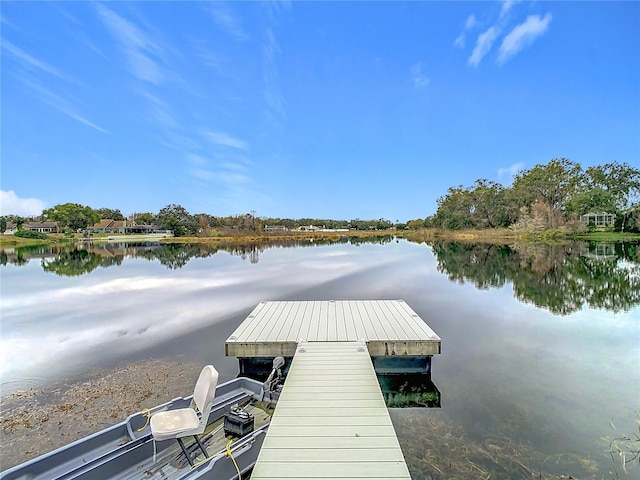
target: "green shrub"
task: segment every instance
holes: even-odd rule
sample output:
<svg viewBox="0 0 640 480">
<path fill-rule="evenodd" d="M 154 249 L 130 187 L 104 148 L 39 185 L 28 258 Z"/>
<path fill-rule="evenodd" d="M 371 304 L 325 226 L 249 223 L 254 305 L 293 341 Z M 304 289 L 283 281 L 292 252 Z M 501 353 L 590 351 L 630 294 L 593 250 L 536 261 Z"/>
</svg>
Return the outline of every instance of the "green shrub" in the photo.
<svg viewBox="0 0 640 480">
<path fill-rule="evenodd" d="M 14 236 L 22 238 L 39 239 L 48 239 L 47 235 L 41 232 L 34 231 L 28 230 L 18 230 L 14 235 Z"/>
</svg>

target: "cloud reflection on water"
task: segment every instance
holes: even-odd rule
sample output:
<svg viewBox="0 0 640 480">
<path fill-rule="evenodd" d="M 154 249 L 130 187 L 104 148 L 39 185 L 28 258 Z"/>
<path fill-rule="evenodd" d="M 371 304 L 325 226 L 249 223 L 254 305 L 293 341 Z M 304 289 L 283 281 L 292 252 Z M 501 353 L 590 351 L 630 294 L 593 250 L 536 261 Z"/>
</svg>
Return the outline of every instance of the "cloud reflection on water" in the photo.
<svg viewBox="0 0 640 480">
<path fill-rule="evenodd" d="M 34 371 L 42 372 L 45 365 L 53 371 L 102 351 L 107 356 L 113 352 L 123 353 L 148 348 L 153 345 L 212 323 L 239 311 L 254 307 L 260 300 L 280 298 L 284 292 L 303 291 L 370 268 L 362 258 L 375 253 L 366 248 L 343 252 L 320 247 L 306 250 L 302 259 L 295 249 L 272 249 L 262 255 L 269 260 L 254 264 L 220 253 L 176 270 L 159 269 L 155 263 L 126 258 L 119 268 L 102 269 L 88 275 L 66 278 L 58 278 L 34 269 L 31 278 L 15 278 L 16 282 L 28 282 L 29 288 L 24 284 L 2 289 L 2 336 L 0 340 L 0 372 L 3 382 L 15 380 Z M 3 282 L 12 283 L 12 270 L 3 271 Z"/>
</svg>

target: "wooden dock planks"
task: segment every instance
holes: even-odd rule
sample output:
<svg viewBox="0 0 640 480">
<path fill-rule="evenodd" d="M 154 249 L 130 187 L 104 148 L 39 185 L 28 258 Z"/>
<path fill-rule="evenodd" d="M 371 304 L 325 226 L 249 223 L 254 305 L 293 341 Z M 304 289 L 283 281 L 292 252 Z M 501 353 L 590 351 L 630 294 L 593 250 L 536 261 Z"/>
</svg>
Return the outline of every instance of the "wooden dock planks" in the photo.
<svg viewBox="0 0 640 480">
<path fill-rule="evenodd" d="M 350 342 L 327 342 L 304 342 L 297 346 L 294 358 L 251 478 L 255 480 L 327 478 L 337 479 L 370 478 L 411 479 L 381 392 L 366 344 L 360 341 Z"/>
<path fill-rule="evenodd" d="M 350 300 L 346 301 L 283 301 L 261 302 L 227 340 L 225 346 L 227 355 L 239 357 L 270 357 L 281 356 L 292 357 L 299 341 L 320 342 L 341 342 L 366 341 L 371 356 L 394 355 L 413 355 L 420 356 L 440 354 L 441 340 L 429 326 L 402 300 Z"/>
</svg>

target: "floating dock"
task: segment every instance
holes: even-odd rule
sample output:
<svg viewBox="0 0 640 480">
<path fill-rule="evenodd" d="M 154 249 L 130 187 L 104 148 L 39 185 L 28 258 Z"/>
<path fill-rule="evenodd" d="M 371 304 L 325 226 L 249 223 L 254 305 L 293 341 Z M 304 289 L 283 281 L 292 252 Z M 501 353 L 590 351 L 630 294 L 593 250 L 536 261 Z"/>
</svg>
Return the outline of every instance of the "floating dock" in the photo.
<svg viewBox="0 0 640 480">
<path fill-rule="evenodd" d="M 441 338 L 402 300 L 355 300 L 351 301 L 277 301 L 261 302 L 225 342 L 226 355 L 241 358 L 264 357 L 293 357 L 298 344 L 303 341 L 314 342 L 343 342 L 366 341 L 370 356 L 430 356 L 441 353 Z"/>
<path fill-rule="evenodd" d="M 441 352 L 441 338 L 402 300 L 355 300 L 351 301 L 283 301 L 261 302 L 225 342 L 226 355 L 239 357 L 241 374 L 261 364 L 269 371 L 272 359 L 277 356 L 287 357 L 289 370 L 266 437 L 251 477 L 255 480 L 329 478 L 337 479 L 362 478 L 410 479 L 410 475 L 390 418 L 376 373 L 430 372 L 431 356 Z"/>
<path fill-rule="evenodd" d="M 302 342 L 298 346 L 256 464 L 251 475 L 252 480 L 330 478 L 381 478 L 410 480 L 410 475 L 377 380 L 366 344 L 361 342 Z"/>
</svg>

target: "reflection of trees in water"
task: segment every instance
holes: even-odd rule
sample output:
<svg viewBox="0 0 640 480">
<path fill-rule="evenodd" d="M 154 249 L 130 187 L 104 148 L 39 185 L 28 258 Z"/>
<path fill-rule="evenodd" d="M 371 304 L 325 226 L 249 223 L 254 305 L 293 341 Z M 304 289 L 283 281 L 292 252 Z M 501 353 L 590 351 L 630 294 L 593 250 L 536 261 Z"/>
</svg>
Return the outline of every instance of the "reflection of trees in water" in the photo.
<svg viewBox="0 0 640 480">
<path fill-rule="evenodd" d="M 462 283 L 466 281 L 472 282 L 477 288 L 501 287 L 508 282 L 512 282 L 516 298 L 548 309 L 555 314 L 567 314 L 579 310 L 584 304 L 616 312 L 625 311 L 640 303 L 640 250 L 638 244 L 629 242 L 610 244 L 602 244 L 579 242 L 561 245 L 528 244 L 508 245 L 473 244 L 436 242 L 430 245 L 438 260 L 438 271 L 446 274 L 450 280 Z"/>
<path fill-rule="evenodd" d="M 170 269 L 178 269 L 183 267 L 193 258 L 205 258 L 214 255 L 217 251 L 216 247 L 212 245 L 202 244 L 172 244 L 159 245 L 152 248 L 135 252 L 132 256 L 139 258 L 145 258 L 149 260 L 157 260 L 163 265 Z"/>
<path fill-rule="evenodd" d="M 20 247 L 6 250 L 0 250 L 0 265 L 5 265 L 10 264 L 19 266 L 26 265 L 35 254 L 39 259 L 44 255 L 49 254 L 49 256 L 53 256 L 53 249 L 50 247 L 45 247 L 37 245 L 32 245 L 28 246 Z"/>
<path fill-rule="evenodd" d="M 284 239 L 270 240 L 263 242 L 256 242 L 245 244 L 239 244 L 221 245 L 219 249 L 240 257 L 244 260 L 248 259 L 253 264 L 258 263 L 260 255 L 266 250 L 272 248 L 303 247 L 315 247 L 324 245 L 343 244 L 349 244 L 358 245 L 366 243 L 379 244 L 383 245 L 391 242 L 392 236 L 374 236 L 362 238 L 358 237 L 341 237 L 336 239 L 318 238 L 296 239 L 288 240 Z"/>
<path fill-rule="evenodd" d="M 243 260 L 249 259 L 250 263 L 254 264 L 258 263 L 260 254 L 264 252 L 267 247 L 263 244 L 255 244 L 237 245 L 222 247 L 222 251 L 223 250 L 230 254 L 234 256 L 239 256 Z"/>
<path fill-rule="evenodd" d="M 312 247 L 335 244 L 348 244 L 357 245 L 368 243 L 384 245 L 392 241 L 393 237 L 387 235 L 362 238 L 357 237 L 323 238 L 316 237 L 303 239 L 281 239 L 241 244 L 176 244 L 138 243 L 134 244 L 120 243 L 89 243 L 72 246 L 68 245 L 30 246 L 8 251 L 0 250 L 0 265 L 25 265 L 32 259 L 40 259 L 44 271 L 66 276 L 73 276 L 89 273 L 99 266 L 104 268 L 120 265 L 125 257 L 142 258 L 160 263 L 170 269 L 178 269 L 183 267 L 193 258 L 205 258 L 213 255 L 221 250 L 249 261 L 253 264 L 258 263 L 260 255 L 269 248 L 304 247 Z"/>
<path fill-rule="evenodd" d="M 54 273 L 60 276 L 77 276 L 89 273 L 101 265 L 102 260 L 100 256 L 94 253 L 81 249 L 73 249 L 73 250 L 61 252 L 54 260 L 42 259 L 41 264 L 44 271 Z"/>
</svg>

